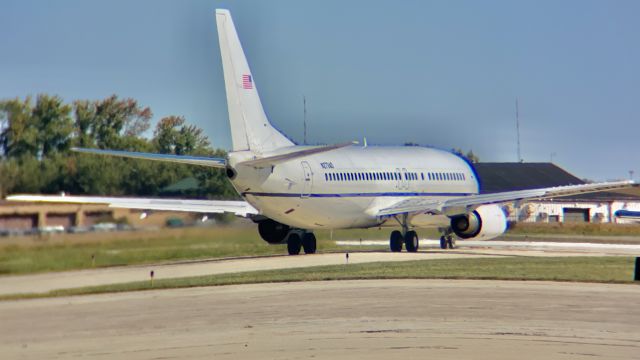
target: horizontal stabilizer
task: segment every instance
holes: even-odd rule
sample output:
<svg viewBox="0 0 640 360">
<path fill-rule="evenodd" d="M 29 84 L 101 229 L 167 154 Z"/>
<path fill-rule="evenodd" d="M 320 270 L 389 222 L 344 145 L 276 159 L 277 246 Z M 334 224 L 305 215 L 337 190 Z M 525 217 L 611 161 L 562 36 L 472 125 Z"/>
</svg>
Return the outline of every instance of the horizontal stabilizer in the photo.
<svg viewBox="0 0 640 360">
<path fill-rule="evenodd" d="M 345 143 L 327 146 L 309 148 L 278 155 L 261 158 L 253 160 L 244 161 L 238 164 L 239 165 L 249 166 L 257 168 L 268 167 L 272 166 L 298 158 L 325 152 L 354 145 L 357 142 L 348 142 L 350 143 Z"/>
<path fill-rule="evenodd" d="M 216 158 L 193 156 L 150 153 L 112 150 L 106 150 L 83 148 L 72 148 L 72 151 L 83 153 L 103 155 L 139 159 L 188 164 L 219 168 L 224 168 L 226 165 L 226 159 L 222 158 Z"/>
<path fill-rule="evenodd" d="M 254 214 L 258 214 L 258 211 L 245 201 L 200 200 L 180 199 L 127 198 L 109 197 L 85 196 L 47 195 L 12 195 L 7 197 L 7 201 L 34 202 L 59 203 L 86 204 L 103 204 L 113 208 L 121 208 L 145 210 L 168 211 L 178 211 L 202 213 L 232 213 L 236 215 L 245 217 Z"/>
</svg>

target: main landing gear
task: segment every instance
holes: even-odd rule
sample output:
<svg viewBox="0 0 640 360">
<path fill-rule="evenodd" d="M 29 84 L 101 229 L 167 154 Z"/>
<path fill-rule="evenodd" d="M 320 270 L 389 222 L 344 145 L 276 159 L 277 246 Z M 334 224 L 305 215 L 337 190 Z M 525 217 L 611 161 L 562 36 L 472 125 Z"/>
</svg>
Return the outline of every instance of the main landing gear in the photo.
<svg viewBox="0 0 640 360">
<path fill-rule="evenodd" d="M 455 241 L 452 235 L 453 233 L 451 227 L 447 227 L 445 228 L 439 228 L 439 231 L 443 234 L 440 238 L 440 248 L 443 249 L 454 249 L 455 247 Z"/>
<path fill-rule="evenodd" d="M 289 232 L 287 239 L 287 247 L 289 255 L 298 255 L 303 248 L 305 254 L 314 254 L 317 248 L 316 237 L 312 232 L 308 232 L 304 230 L 294 229 Z"/>
<path fill-rule="evenodd" d="M 402 228 L 402 232 L 397 230 L 392 231 L 390 237 L 390 250 L 393 252 L 402 252 L 403 242 L 407 252 L 417 252 L 419 248 L 419 239 L 416 231 L 410 230 L 408 226 L 407 215 L 403 214 L 401 219 L 395 218 L 400 224 Z"/>
</svg>

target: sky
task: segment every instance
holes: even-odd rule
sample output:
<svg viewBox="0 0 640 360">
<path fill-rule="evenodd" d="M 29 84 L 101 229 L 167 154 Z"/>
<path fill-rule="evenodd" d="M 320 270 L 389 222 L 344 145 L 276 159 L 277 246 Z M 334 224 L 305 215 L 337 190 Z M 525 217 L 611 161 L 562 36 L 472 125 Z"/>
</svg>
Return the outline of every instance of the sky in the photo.
<svg viewBox="0 0 640 360">
<path fill-rule="evenodd" d="M 214 147 L 230 149 L 230 133 L 214 13 L 216 8 L 230 9 L 265 109 L 272 123 L 296 142 L 303 143 L 303 95 L 307 103 L 308 144 L 327 144 L 366 139 L 369 144 L 398 145 L 411 142 L 447 149 L 473 150 L 483 161 L 517 161 L 516 97 L 519 105 L 521 156 L 525 162 L 553 162 L 583 179 L 602 180 L 629 178 L 631 169 L 637 181 L 640 177 L 640 2 L 635 0 L 430 1 L 250 0 L 235 1 L 175 0 L 0 0 L 0 99 L 48 93 L 58 95 L 68 102 L 78 99 L 100 100 L 112 94 L 133 98 L 152 109 L 155 122 L 167 115 L 180 115 L 205 130 Z"/>
</svg>

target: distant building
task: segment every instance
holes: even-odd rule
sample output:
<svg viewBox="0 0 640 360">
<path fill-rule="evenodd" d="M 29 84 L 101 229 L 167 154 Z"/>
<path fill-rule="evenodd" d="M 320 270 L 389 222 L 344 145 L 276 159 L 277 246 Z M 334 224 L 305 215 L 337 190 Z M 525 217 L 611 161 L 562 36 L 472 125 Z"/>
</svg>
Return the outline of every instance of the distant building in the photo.
<svg viewBox="0 0 640 360">
<path fill-rule="evenodd" d="M 629 191 L 589 193 L 538 201 L 532 201 L 522 204 L 515 203 L 507 204 L 504 208 L 510 221 L 525 222 L 587 222 L 600 223 L 604 222 L 623 223 L 627 220 L 617 219 L 614 214 L 618 210 L 623 209 L 640 211 L 640 191 L 634 189 Z M 584 181 L 552 163 L 478 163 L 474 165 L 481 181 L 481 193 L 488 193 L 549 187 L 584 184 Z"/>
</svg>

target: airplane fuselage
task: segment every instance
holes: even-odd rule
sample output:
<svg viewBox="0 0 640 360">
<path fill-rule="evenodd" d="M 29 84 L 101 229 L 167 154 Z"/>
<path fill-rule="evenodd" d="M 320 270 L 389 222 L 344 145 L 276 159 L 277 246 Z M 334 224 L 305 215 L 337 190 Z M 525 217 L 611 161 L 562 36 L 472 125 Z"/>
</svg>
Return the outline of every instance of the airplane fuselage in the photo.
<svg viewBox="0 0 640 360">
<path fill-rule="evenodd" d="M 330 229 L 371 227 L 383 224 L 388 218 L 376 216 L 377 211 L 401 200 L 415 197 L 440 201 L 444 198 L 459 197 L 478 193 L 478 180 L 474 170 L 465 160 L 450 152 L 431 148 L 404 146 L 353 146 L 308 156 L 267 168 L 255 168 L 236 164 L 254 156 L 249 152 L 234 152 L 229 155 L 230 164 L 238 174 L 230 180 L 242 196 L 265 216 L 290 226 L 308 229 L 326 228 Z M 286 152 L 292 149 L 280 149 L 279 152 Z M 305 147 L 295 146 L 299 150 Z"/>
</svg>

